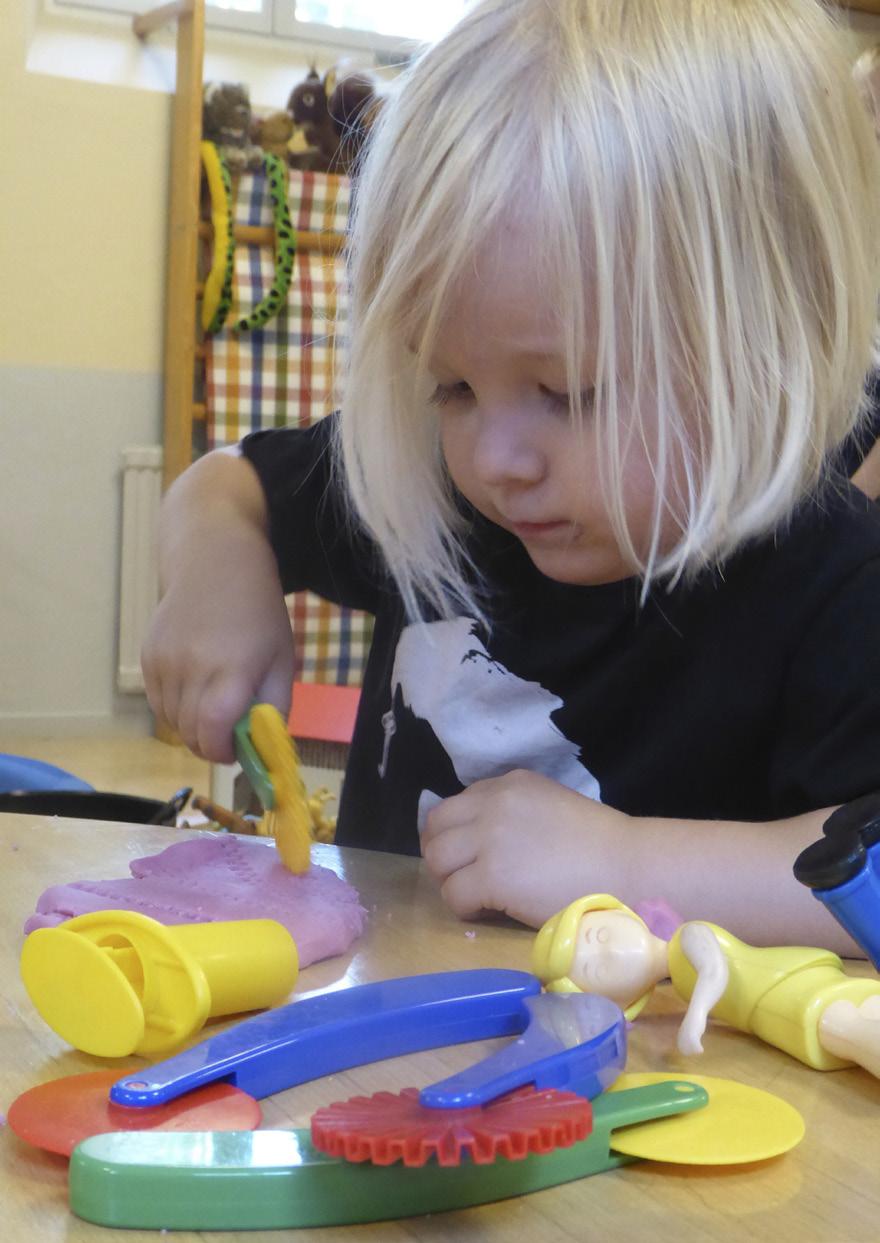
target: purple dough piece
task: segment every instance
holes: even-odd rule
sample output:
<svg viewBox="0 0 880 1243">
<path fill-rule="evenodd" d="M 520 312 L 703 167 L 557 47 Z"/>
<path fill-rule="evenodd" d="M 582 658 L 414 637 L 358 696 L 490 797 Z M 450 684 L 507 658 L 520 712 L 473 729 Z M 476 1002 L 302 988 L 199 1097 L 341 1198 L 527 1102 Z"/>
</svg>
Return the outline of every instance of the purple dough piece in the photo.
<svg viewBox="0 0 880 1243">
<path fill-rule="evenodd" d="M 633 910 L 642 919 L 653 934 L 661 939 L 669 941 L 684 921 L 679 913 L 662 898 L 649 898 L 633 905 Z"/>
<path fill-rule="evenodd" d="M 344 952 L 363 931 L 368 917 L 356 890 L 330 870 L 313 864 L 307 873 L 295 876 L 284 867 L 272 845 L 245 841 L 233 835 L 215 834 L 174 844 L 157 855 L 136 859 L 130 863 L 131 878 L 74 882 L 49 888 L 38 899 L 36 912 L 25 922 L 25 934 L 39 927 L 54 926 L 73 916 L 97 910 L 122 909 L 137 911 L 168 925 L 198 922 L 272 918 L 286 926 L 296 942 L 301 967 Z"/>
</svg>

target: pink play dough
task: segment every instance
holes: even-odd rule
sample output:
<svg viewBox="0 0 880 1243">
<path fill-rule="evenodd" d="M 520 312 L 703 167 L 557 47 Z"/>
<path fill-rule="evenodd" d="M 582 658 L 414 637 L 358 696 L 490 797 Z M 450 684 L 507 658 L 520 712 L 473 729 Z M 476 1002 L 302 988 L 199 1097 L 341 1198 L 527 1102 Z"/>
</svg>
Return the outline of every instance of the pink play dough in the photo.
<svg viewBox="0 0 880 1243">
<path fill-rule="evenodd" d="M 133 878 L 77 882 L 49 887 L 38 900 L 36 911 L 25 923 L 25 934 L 41 927 L 54 926 L 73 916 L 98 910 L 119 909 L 138 911 L 166 925 L 212 921 L 271 918 L 285 925 L 296 942 L 301 967 L 344 952 L 363 931 L 367 917 L 356 890 L 330 870 L 313 864 L 307 873 L 295 876 L 282 865 L 273 846 L 229 835 L 216 834 L 174 844 L 158 854 L 134 860 L 129 865 Z"/>
</svg>

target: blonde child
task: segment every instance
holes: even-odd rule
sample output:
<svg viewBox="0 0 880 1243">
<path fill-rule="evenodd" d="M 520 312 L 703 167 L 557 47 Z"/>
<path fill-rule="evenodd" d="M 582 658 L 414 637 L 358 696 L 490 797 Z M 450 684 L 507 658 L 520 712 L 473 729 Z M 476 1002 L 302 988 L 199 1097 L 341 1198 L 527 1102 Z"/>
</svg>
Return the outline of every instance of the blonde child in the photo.
<svg viewBox="0 0 880 1243">
<path fill-rule="evenodd" d="M 852 946 L 791 874 L 793 858 L 817 835 L 828 808 L 880 786 L 880 518 L 872 505 L 825 468 L 830 452 L 856 425 L 871 357 L 878 280 L 877 149 L 831 20 L 813 0 L 484 0 L 404 74 L 360 174 L 351 246 L 352 322 L 341 412 L 310 428 L 261 433 L 196 463 L 169 492 L 162 522 L 163 593 L 143 658 L 151 705 L 202 756 L 231 760 L 231 725 L 253 697 L 287 705 L 293 653 L 282 591 L 307 588 L 376 614 L 376 628 L 341 802 L 337 842 L 422 855 L 458 916 L 498 910 L 536 926 L 578 894 L 607 889 L 631 905 L 659 893 L 687 919 L 707 914 L 754 942 Z"/>
</svg>

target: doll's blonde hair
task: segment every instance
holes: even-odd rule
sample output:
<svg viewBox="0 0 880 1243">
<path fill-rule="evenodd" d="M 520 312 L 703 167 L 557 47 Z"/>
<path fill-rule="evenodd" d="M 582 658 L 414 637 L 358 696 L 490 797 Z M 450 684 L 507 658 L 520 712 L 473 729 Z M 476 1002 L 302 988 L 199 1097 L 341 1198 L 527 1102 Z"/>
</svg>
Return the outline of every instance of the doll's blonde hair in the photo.
<svg viewBox="0 0 880 1243">
<path fill-rule="evenodd" d="M 413 63 L 385 108 L 359 179 L 351 243 L 350 348 L 342 395 L 340 450 L 353 507 L 381 546 L 411 615 L 461 609 L 483 617 L 478 574 L 464 552 L 465 525 L 442 460 L 436 414 L 429 406 L 428 360 L 453 292 L 504 215 L 527 202 L 541 229 L 533 247 L 563 336 L 573 420 L 579 420 L 587 323 L 596 324 L 595 420 L 601 477 L 620 550 L 644 581 L 692 574 L 778 526 L 816 485 L 828 453 L 855 425 L 872 352 L 880 259 L 876 220 L 880 197 L 875 140 L 852 78 L 838 30 L 817 2 L 809 0 L 481 0 L 448 35 Z M 637 549 L 621 499 L 626 449 L 640 442 L 650 451 L 655 482 L 651 546 Z M 661 528 L 671 515 L 679 536 L 672 547 L 661 546 Z"/>
<path fill-rule="evenodd" d="M 647 924 L 636 912 L 609 894 L 593 894 L 576 899 L 545 922 L 535 938 L 532 951 L 532 970 L 549 992 L 572 993 L 582 991 L 569 977 L 575 952 L 577 936 L 583 916 L 593 911 L 612 910 L 623 912 L 647 930 Z M 631 1002 L 624 1012 L 627 1019 L 632 1020 L 641 1012 L 654 990 L 650 987 L 645 993 Z"/>
</svg>

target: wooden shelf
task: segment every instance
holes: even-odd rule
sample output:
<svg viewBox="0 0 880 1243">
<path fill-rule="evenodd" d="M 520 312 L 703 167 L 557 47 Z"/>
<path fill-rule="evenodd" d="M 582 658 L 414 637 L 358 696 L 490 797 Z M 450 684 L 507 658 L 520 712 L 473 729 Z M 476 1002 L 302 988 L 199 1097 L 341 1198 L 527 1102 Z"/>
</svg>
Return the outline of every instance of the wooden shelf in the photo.
<svg viewBox="0 0 880 1243">
<path fill-rule="evenodd" d="M 303 252 L 334 255 L 340 252 L 344 244 L 344 235 L 333 232 L 297 231 L 296 236 L 297 249 Z M 234 230 L 234 238 L 237 244 L 273 247 L 275 242 L 275 230 L 270 226 L 235 225 Z M 213 237 L 213 228 L 209 221 L 201 220 L 198 227 L 199 236 L 207 241 Z"/>
<path fill-rule="evenodd" d="M 133 31 L 141 39 L 170 22 L 176 22 L 176 85 L 172 103 L 171 161 L 167 251 L 163 413 L 164 425 L 163 481 L 166 487 L 192 462 L 192 422 L 199 417 L 192 404 L 196 341 L 198 220 L 201 169 L 200 156 L 205 13 L 205 0 L 178 0 L 133 18 Z"/>
</svg>

